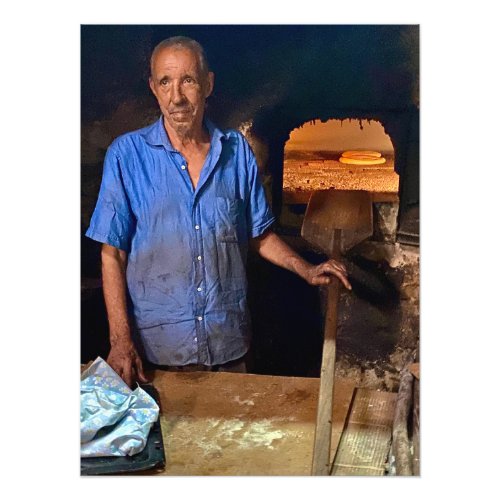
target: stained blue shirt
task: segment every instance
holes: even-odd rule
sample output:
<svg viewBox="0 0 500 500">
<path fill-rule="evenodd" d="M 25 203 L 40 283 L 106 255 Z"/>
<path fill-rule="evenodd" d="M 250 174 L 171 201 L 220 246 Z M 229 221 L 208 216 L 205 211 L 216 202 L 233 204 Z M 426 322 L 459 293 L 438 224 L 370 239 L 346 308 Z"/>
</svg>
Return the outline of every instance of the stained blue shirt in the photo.
<svg viewBox="0 0 500 500">
<path fill-rule="evenodd" d="M 172 365 L 198 364 L 213 365 L 224 363 L 243 356 L 249 347 L 250 327 L 247 300 L 246 259 L 249 239 L 261 235 L 275 220 L 267 203 L 252 150 L 242 134 L 234 130 L 222 131 L 206 120 L 205 124 L 210 134 L 211 144 L 195 190 L 192 185 L 184 158 L 170 143 L 161 118 L 151 126 L 120 136 L 109 147 L 105 158 L 102 182 L 96 207 L 86 236 L 126 251 L 128 255 L 126 277 L 133 315 L 147 360 L 157 364 Z"/>
</svg>

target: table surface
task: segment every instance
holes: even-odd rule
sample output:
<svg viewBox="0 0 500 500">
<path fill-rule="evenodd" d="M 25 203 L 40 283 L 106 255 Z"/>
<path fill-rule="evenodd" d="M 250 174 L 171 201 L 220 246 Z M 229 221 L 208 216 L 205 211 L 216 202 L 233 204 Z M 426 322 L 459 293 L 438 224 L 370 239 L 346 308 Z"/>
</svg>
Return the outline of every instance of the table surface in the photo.
<svg viewBox="0 0 500 500">
<path fill-rule="evenodd" d="M 164 470 L 147 472 L 143 474 L 180 476 L 189 475 L 286 475 L 310 475 L 319 387 L 319 379 L 216 372 L 168 372 L 157 370 L 148 373 L 148 377 L 159 392 L 161 411 L 161 424 L 167 465 Z M 338 445 L 349 409 L 355 386 L 353 382 L 345 379 L 335 379 L 332 439 L 332 457 Z"/>
</svg>

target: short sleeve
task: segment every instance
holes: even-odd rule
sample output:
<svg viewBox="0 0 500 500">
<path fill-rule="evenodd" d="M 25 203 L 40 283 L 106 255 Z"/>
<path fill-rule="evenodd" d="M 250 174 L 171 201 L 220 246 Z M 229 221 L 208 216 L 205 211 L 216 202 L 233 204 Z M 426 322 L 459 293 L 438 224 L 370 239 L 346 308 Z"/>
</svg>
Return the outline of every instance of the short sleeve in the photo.
<svg viewBox="0 0 500 500">
<path fill-rule="evenodd" d="M 248 238 L 254 238 L 263 234 L 276 220 L 268 204 L 254 155 L 250 150 L 248 167 L 249 177 L 249 195 L 246 214 L 247 218 Z"/>
<path fill-rule="evenodd" d="M 135 219 L 130 209 L 130 205 L 124 185 L 120 167 L 120 159 L 111 146 L 106 154 L 103 171 L 103 176 L 97 202 L 86 236 L 101 243 L 105 243 L 125 251 L 129 253 L 131 240 L 135 226 Z"/>
</svg>

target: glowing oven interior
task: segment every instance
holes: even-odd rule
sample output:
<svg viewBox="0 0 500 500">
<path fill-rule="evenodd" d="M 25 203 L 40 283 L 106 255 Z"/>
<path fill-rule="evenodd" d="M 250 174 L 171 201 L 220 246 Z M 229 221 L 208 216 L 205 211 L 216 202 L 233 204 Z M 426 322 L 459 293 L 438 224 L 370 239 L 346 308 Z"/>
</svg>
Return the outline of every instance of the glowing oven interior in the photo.
<svg viewBox="0 0 500 500">
<path fill-rule="evenodd" d="M 329 189 L 356 190 L 365 190 L 373 193 L 374 201 L 398 201 L 399 176 L 394 170 L 394 149 L 390 138 L 386 133 L 381 123 L 373 120 L 332 120 L 325 122 L 316 120 L 305 123 L 291 132 L 285 147 L 283 177 L 283 200 L 285 204 L 306 204 L 312 191 Z M 342 154 L 350 151 L 368 151 L 378 153 L 380 160 L 370 163 L 369 158 L 360 162 L 344 163 L 340 160 Z"/>
</svg>

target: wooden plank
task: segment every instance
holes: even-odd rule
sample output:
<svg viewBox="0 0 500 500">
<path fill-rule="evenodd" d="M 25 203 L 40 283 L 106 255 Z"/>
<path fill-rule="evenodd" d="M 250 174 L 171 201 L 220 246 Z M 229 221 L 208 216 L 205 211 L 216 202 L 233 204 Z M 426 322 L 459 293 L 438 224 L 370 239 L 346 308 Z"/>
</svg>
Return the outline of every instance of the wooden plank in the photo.
<svg viewBox="0 0 500 500">
<path fill-rule="evenodd" d="M 357 389 L 354 397 L 352 409 L 349 415 L 347 425 L 342 435 L 334 460 L 332 474 L 337 475 L 363 476 L 384 475 L 386 462 L 390 447 L 393 421 L 396 403 L 397 394 L 393 393 L 375 391 L 364 389 Z"/>
<path fill-rule="evenodd" d="M 150 475 L 310 475 L 319 385 L 319 378 L 284 377 L 216 372 L 170 372 L 154 371 L 147 374 L 159 392 L 162 411 L 161 422 L 167 464 L 165 470 L 142 473 Z M 349 380 L 337 378 L 335 382 L 333 421 L 331 440 L 332 457 L 337 448 L 350 406 L 355 384 Z"/>
</svg>

